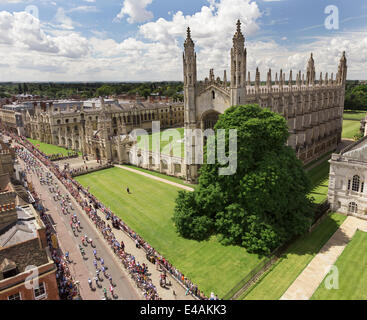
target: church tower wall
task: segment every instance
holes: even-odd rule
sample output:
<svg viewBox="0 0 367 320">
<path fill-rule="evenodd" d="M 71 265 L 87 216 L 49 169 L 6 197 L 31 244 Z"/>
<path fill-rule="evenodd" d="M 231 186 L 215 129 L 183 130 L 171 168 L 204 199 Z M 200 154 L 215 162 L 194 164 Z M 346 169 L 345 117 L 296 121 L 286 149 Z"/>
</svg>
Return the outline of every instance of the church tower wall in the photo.
<svg viewBox="0 0 367 320">
<path fill-rule="evenodd" d="M 302 160 L 304 164 L 308 163 L 335 149 L 341 141 L 347 71 L 347 62 L 344 51 L 340 60 L 335 80 L 333 74 L 320 74 L 319 80 L 316 80 L 315 63 L 312 53 L 306 68 L 306 73 L 298 72 L 293 81 L 293 74 L 290 70 L 288 81 L 282 69 L 275 73 L 275 81 L 272 80 L 272 72 L 269 68 L 265 85 L 261 85 L 260 78 L 260 71 L 256 68 L 255 81 L 251 83 L 250 74 L 247 70 L 247 52 L 245 46 L 245 39 L 241 31 L 241 24 L 238 20 L 236 33 L 233 38 L 233 46 L 231 50 L 231 83 L 228 89 L 226 81 L 215 80 L 213 69 L 211 69 L 209 78 L 191 85 L 187 79 L 189 69 L 187 56 L 195 57 L 195 82 L 196 80 L 196 55 L 194 55 L 193 43 L 190 34 L 185 43 L 184 63 L 185 99 L 185 127 L 203 127 L 203 117 L 213 111 L 222 113 L 232 105 L 257 104 L 262 108 L 267 108 L 281 115 L 286 119 L 289 129 L 289 138 L 287 144 L 294 149 L 298 158 Z M 210 101 L 211 96 L 224 98 L 222 100 Z M 226 79 L 226 72 L 223 78 Z"/>
</svg>

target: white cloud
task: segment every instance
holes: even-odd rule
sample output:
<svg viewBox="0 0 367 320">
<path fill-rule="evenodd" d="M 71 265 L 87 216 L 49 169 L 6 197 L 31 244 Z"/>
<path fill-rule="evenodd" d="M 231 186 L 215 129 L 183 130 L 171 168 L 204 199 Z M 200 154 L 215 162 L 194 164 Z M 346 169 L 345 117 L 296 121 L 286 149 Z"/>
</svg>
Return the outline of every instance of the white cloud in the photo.
<svg viewBox="0 0 367 320">
<path fill-rule="evenodd" d="M 249 0 L 209 0 L 208 4 L 192 15 L 185 15 L 181 12 L 175 12 L 167 19 L 160 18 L 140 26 L 137 36 L 132 36 L 120 42 L 109 38 L 100 30 L 93 30 L 93 36 L 88 39 L 75 32 L 76 23 L 69 18 L 65 10 L 60 11 L 58 25 L 43 24 L 25 12 L 18 13 L 0 12 L 0 61 L 6 61 L 7 67 L 1 64 L 0 81 L 69 81 L 73 80 L 86 81 L 109 81 L 182 80 L 182 61 L 183 41 L 186 35 L 186 28 L 190 25 L 196 46 L 199 79 L 204 79 L 209 73 L 209 68 L 214 68 L 216 76 L 222 76 L 225 68 L 229 76 L 230 56 L 233 35 L 238 17 L 243 22 L 242 29 L 246 39 L 250 36 L 250 41 L 246 40 L 248 56 L 248 68 L 252 81 L 257 66 L 264 81 L 267 69 L 272 68 L 273 76 L 282 68 L 288 78 L 289 69 L 293 69 L 293 79 L 298 70 L 304 71 L 311 52 L 313 51 L 318 79 L 320 71 L 335 75 L 341 54 L 344 49 L 348 55 L 348 79 L 366 78 L 365 69 L 367 62 L 367 32 L 338 34 L 312 39 L 306 39 L 305 44 L 291 46 L 291 41 L 255 41 L 255 36 L 260 27 L 258 23 L 261 13 L 256 3 Z"/>
<path fill-rule="evenodd" d="M 198 57 L 199 75 L 203 77 L 212 66 L 218 68 L 223 72 L 223 69 L 228 68 L 229 58 L 229 52 L 232 42 L 232 38 L 236 29 L 236 22 L 239 18 L 243 23 L 242 28 L 245 36 L 255 34 L 259 29 L 257 19 L 262 15 L 256 3 L 249 0 L 222 0 L 218 2 L 210 0 L 208 5 L 201 8 L 201 10 L 192 15 L 185 16 L 181 11 L 176 12 L 169 21 L 161 18 L 154 22 L 149 22 L 139 27 L 140 34 L 145 38 L 161 44 L 168 45 L 175 43 L 177 48 L 176 52 L 181 52 L 176 57 L 172 51 L 172 59 L 175 59 L 177 64 L 176 71 L 181 73 L 181 55 L 182 47 L 179 42 L 186 34 L 186 29 L 189 25 L 192 32 L 192 36 L 197 45 Z"/>
<path fill-rule="evenodd" d="M 120 13 L 116 16 L 115 21 L 123 19 L 126 16 L 128 16 L 127 21 L 132 24 L 133 23 L 139 23 L 147 21 L 153 18 L 153 13 L 150 11 L 146 10 L 146 7 L 151 4 L 153 0 L 124 0 L 122 9 L 121 9 Z"/>
<path fill-rule="evenodd" d="M 318 79 L 321 71 L 325 77 L 325 72 L 334 73 L 334 80 L 337 71 L 337 67 L 341 56 L 342 51 L 346 51 L 347 62 L 348 66 L 348 79 L 366 79 L 365 67 L 367 63 L 367 29 L 366 31 L 353 33 L 353 32 L 340 34 L 335 36 L 326 37 L 320 37 L 309 43 L 297 48 L 298 53 L 295 53 L 289 56 L 287 66 L 303 70 L 311 52 L 313 53 L 317 75 Z M 307 51 L 308 55 L 305 54 Z"/>
<path fill-rule="evenodd" d="M 2 32 L 0 34 L 0 44 L 5 44 L 10 47 L 11 46 L 19 50 L 35 51 L 41 53 L 56 54 L 62 57 L 68 57 L 72 58 L 84 56 L 88 53 L 88 43 L 86 39 L 74 32 L 63 33 L 57 36 L 52 36 L 44 32 L 41 26 L 40 21 L 31 15 L 25 12 L 14 12 L 13 14 L 3 11 L 0 14 L 0 28 Z"/>
<path fill-rule="evenodd" d="M 70 30 L 74 29 L 73 22 L 73 21 L 71 18 L 67 16 L 65 11 L 64 8 L 60 7 L 58 7 L 57 11 L 54 18 L 55 22 L 58 23 L 58 27 L 64 29 Z"/>
</svg>

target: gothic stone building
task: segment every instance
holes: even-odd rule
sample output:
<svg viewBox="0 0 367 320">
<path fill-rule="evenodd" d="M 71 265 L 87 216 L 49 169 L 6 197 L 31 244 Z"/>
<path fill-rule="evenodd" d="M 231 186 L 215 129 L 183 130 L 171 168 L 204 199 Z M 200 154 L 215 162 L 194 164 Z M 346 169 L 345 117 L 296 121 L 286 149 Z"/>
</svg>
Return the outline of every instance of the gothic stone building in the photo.
<svg viewBox="0 0 367 320">
<path fill-rule="evenodd" d="M 200 128 L 204 130 L 213 127 L 219 116 L 230 106 L 256 103 L 262 107 L 266 107 L 284 116 L 288 123 L 290 135 L 287 144 L 293 148 L 298 156 L 305 164 L 336 148 L 341 139 L 347 67 L 345 53 L 343 52 L 335 80 L 332 73 L 330 79 L 327 72 L 324 78 L 321 72 L 319 81 L 316 81 L 315 66 L 312 54 L 308 62 L 306 75 L 297 72 L 295 82 L 291 71 L 290 71 L 288 83 L 282 70 L 275 77 L 275 83 L 272 79 L 272 70 L 268 70 L 266 85 L 261 85 L 259 69 L 256 69 L 255 82 L 250 81 L 250 72 L 247 73 L 247 50 L 245 46 L 245 39 L 241 31 L 241 22 L 237 21 L 237 30 L 233 38 L 233 46 L 230 53 L 231 59 L 231 72 L 229 84 L 225 70 L 223 79 L 215 78 L 213 69 L 211 69 L 209 77 L 203 82 L 197 82 L 197 72 L 195 46 L 188 27 L 187 38 L 184 44 L 183 64 L 184 74 L 184 94 L 185 128 L 190 129 Z M 190 165 L 187 169 L 188 180 L 196 181 L 198 165 Z M 195 157 L 195 143 L 192 142 L 192 156 Z"/>
<path fill-rule="evenodd" d="M 124 137 L 135 129 L 143 129 L 149 132 L 152 128 L 152 121 L 160 121 L 161 128 L 183 127 L 184 111 L 181 103 L 154 103 L 137 101 L 133 102 L 124 101 L 120 102 L 112 100 L 106 101 L 101 97 L 99 102 L 80 102 L 70 103 L 62 108 L 55 102 L 42 102 L 37 104 L 33 113 L 27 112 L 25 119 L 25 129 L 27 136 L 40 141 L 79 151 L 86 155 L 99 159 L 119 163 L 127 163 L 129 155 Z"/>
<path fill-rule="evenodd" d="M 330 163 L 330 172 L 329 183 L 328 200 L 333 211 L 349 215 L 353 215 L 358 217 L 367 218 L 367 184 L 367 135 L 364 138 L 347 147 L 338 154 L 333 154 Z"/>
</svg>

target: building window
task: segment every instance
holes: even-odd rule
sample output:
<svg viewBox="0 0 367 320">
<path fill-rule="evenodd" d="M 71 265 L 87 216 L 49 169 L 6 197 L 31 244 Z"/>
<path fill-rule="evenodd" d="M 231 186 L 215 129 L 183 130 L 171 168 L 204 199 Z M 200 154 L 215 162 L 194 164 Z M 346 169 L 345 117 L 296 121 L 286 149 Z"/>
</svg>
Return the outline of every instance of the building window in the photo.
<svg viewBox="0 0 367 320">
<path fill-rule="evenodd" d="M 348 190 L 350 190 L 351 184 L 351 180 L 348 180 Z"/>
<path fill-rule="evenodd" d="M 215 93 L 216 92 L 212 91 L 212 99 L 215 99 Z"/>
<path fill-rule="evenodd" d="M 362 182 L 361 185 L 361 191 L 359 192 L 363 193 L 364 189 L 364 182 Z"/>
<path fill-rule="evenodd" d="M 352 186 L 352 191 L 359 192 L 360 182 L 360 177 L 357 175 L 353 177 Z"/>
<path fill-rule="evenodd" d="M 348 209 L 348 213 L 357 213 L 358 211 L 358 207 L 356 203 L 354 202 L 350 202 L 352 203 L 349 203 Z"/>
<path fill-rule="evenodd" d="M 22 300 L 21 297 L 21 295 L 19 291 L 18 293 L 8 296 L 8 300 Z"/>
<path fill-rule="evenodd" d="M 43 299 L 45 296 L 46 298 L 46 293 L 45 284 L 43 283 L 41 283 L 38 288 L 34 289 L 34 295 L 36 300 Z"/>
</svg>

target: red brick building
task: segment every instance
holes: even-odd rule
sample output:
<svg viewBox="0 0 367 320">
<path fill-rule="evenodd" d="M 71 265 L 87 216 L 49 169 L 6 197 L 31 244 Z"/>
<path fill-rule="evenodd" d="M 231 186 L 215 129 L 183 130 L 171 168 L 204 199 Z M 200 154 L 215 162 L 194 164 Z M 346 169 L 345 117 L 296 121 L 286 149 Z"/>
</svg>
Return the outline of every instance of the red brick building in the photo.
<svg viewBox="0 0 367 320">
<path fill-rule="evenodd" d="M 46 237 L 46 227 L 35 209 L 24 201 L 25 196 L 21 186 L 14 186 L 11 182 L 7 166 L 0 166 L 0 300 L 59 300 L 59 296 L 56 278 L 57 267 L 52 259 L 49 249 Z M 0 164 L 3 157 L 9 157 L 8 153 L 0 152 Z"/>
</svg>

